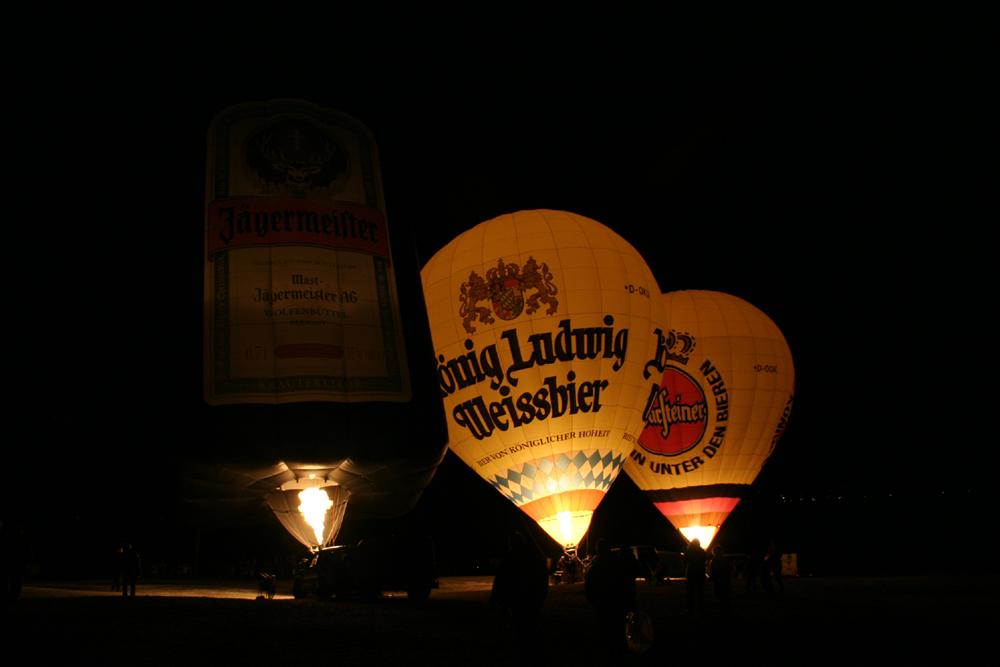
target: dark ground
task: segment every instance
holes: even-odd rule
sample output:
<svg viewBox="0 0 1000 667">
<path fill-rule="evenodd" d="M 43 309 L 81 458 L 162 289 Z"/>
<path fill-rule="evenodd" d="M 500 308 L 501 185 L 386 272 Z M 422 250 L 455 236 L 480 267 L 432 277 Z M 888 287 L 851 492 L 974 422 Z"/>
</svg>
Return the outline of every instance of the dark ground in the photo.
<svg viewBox="0 0 1000 667">
<path fill-rule="evenodd" d="M 256 591 L 249 582 L 175 583 L 140 581 L 138 598 L 126 599 L 108 592 L 106 583 L 33 584 L 25 588 L 20 599 L 3 609 L 6 650 L 30 651 L 34 662 L 51 664 L 58 659 L 154 665 L 299 663 L 318 660 L 361 665 L 600 665 L 595 645 L 596 623 L 580 584 L 551 586 L 540 620 L 541 647 L 531 647 L 495 621 L 488 606 L 491 577 L 448 577 L 427 602 L 415 603 L 403 597 L 385 597 L 366 603 L 290 599 L 290 581 L 279 582 L 279 594 L 272 602 L 253 601 Z M 631 664 L 813 664 L 898 662 L 914 657 L 923 665 L 938 659 L 951 664 L 987 664 L 986 645 L 996 623 L 994 601 L 1000 589 L 1000 577 L 786 578 L 784 596 L 770 601 L 761 593 L 748 596 L 737 581 L 731 617 L 721 617 L 709 588 L 705 615 L 686 615 L 684 582 L 654 588 L 639 581 L 639 607 L 654 619 L 655 645 L 644 654 L 632 656 Z"/>
</svg>

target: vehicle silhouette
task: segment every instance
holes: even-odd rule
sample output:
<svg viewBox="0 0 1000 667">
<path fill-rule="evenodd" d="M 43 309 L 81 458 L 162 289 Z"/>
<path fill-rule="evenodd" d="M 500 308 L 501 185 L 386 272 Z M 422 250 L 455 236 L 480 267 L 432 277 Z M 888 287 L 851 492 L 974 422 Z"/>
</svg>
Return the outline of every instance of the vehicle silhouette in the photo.
<svg viewBox="0 0 1000 667">
<path fill-rule="evenodd" d="M 405 541 L 398 538 L 376 538 L 363 540 L 357 546 L 339 545 L 320 549 L 301 561 L 293 584 L 293 596 L 298 599 L 313 595 L 323 598 L 345 598 L 355 596 L 365 599 L 373 599 L 388 591 L 405 591 L 409 599 L 426 600 L 433 588 L 439 588 L 435 574 L 433 546 L 429 538 Z"/>
</svg>

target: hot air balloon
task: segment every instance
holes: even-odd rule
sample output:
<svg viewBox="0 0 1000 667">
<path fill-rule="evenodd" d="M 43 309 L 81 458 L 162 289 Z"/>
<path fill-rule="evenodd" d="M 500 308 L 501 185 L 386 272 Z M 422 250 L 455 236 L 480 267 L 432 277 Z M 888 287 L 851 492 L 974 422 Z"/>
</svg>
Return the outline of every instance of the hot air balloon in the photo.
<svg viewBox="0 0 1000 667">
<path fill-rule="evenodd" d="M 406 228 L 387 223 L 376 145 L 368 129 L 354 118 L 298 99 L 236 105 L 217 114 L 209 129 L 204 237 L 204 397 L 207 404 L 200 426 L 185 425 L 197 445 L 194 463 L 185 471 L 185 495 L 189 504 L 226 519 L 270 508 L 295 537 L 314 550 L 332 542 L 346 514 L 348 518 L 396 517 L 412 508 L 446 452 L 446 430 L 436 396 L 434 366 L 428 362 L 411 369 L 409 359 L 428 359 L 431 348 L 414 252 L 393 253 L 391 245 L 409 240 Z"/>
<path fill-rule="evenodd" d="M 645 427 L 625 466 L 627 473 L 688 541 L 698 537 L 705 548 L 758 474 L 783 433 L 793 405 L 794 371 L 791 354 L 782 333 L 764 313 L 740 298 L 717 292 L 688 290 L 662 295 L 669 327 L 655 330 L 659 343 L 644 372 L 658 380 L 648 394 L 644 414 Z"/>
<path fill-rule="evenodd" d="M 568 212 L 539 210 L 517 212 L 486 221 L 455 238 L 427 263 L 421 273 L 437 364 L 438 394 L 444 404 L 451 449 L 477 473 L 532 518 L 571 555 L 588 528 L 594 511 L 618 473 L 642 427 L 641 411 L 654 378 L 643 378 L 642 366 L 655 349 L 651 323 L 662 321 L 662 304 L 653 275 L 639 253 L 620 236 L 594 220 Z"/>
<path fill-rule="evenodd" d="M 349 494 L 343 487 L 323 480 L 305 478 L 270 492 L 265 499 L 284 527 L 304 545 L 311 550 L 316 550 L 331 544 L 339 531 L 345 514 Z"/>
</svg>

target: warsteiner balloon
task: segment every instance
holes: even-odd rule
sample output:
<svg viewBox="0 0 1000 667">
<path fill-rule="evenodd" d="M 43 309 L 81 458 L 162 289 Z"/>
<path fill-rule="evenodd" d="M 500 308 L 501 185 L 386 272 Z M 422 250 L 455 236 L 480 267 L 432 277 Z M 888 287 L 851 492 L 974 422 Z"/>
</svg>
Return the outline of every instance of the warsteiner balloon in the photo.
<svg viewBox="0 0 1000 667">
<path fill-rule="evenodd" d="M 657 379 L 646 398 L 643 435 L 625 465 L 627 473 L 689 542 L 697 536 L 706 547 L 762 468 L 783 433 L 793 404 L 794 372 L 791 354 L 782 333 L 764 313 L 740 298 L 717 292 L 692 290 L 667 293 L 662 296 L 669 328 L 654 331 L 658 338 L 657 350 L 643 372 Z"/>
<path fill-rule="evenodd" d="M 654 323 L 662 321 L 662 304 L 654 277 L 639 253 L 616 233 L 592 219 L 562 211 L 542 210 L 511 213 L 482 223 L 453 240 L 429 261 L 421 272 L 436 358 L 440 398 L 444 403 L 451 449 L 481 476 L 536 521 L 571 553 L 589 527 L 591 516 L 619 471 L 642 428 L 642 409 L 655 378 L 643 378 L 643 365 L 655 351 Z"/>
</svg>

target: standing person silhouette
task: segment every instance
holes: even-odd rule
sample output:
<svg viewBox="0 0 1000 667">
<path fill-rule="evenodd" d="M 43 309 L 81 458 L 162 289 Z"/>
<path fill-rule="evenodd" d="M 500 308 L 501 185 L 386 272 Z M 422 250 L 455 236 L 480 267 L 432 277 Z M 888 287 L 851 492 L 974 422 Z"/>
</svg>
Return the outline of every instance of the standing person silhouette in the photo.
<svg viewBox="0 0 1000 667">
<path fill-rule="evenodd" d="M 765 558 L 765 569 L 768 569 L 774 584 L 777 589 L 777 595 L 780 597 L 783 593 L 782 568 L 782 555 L 776 544 L 772 543 Z M 772 593 L 771 581 L 769 581 L 766 589 L 769 595 Z"/>
<path fill-rule="evenodd" d="M 0 520 L 0 558 L 2 558 L 2 567 L 3 589 L 1 594 L 3 598 L 0 602 L 17 599 L 20 595 L 24 577 L 28 564 L 30 548 L 23 529 L 19 527 L 12 527 L 10 523 L 4 524 Z"/>
<path fill-rule="evenodd" d="M 709 565 L 709 577 L 713 583 L 713 591 L 719 603 L 721 613 L 727 616 L 730 612 L 730 605 L 732 590 L 731 578 L 732 574 L 732 563 L 730 558 L 726 556 L 721 545 L 716 545 L 713 550 L 713 557 Z"/>
<path fill-rule="evenodd" d="M 624 613 L 637 612 L 637 596 L 636 579 L 643 576 L 643 570 L 641 565 L 628 544 L 622 544 L 619 550 L 619 575 L 621 582 L 621 589 L 623 596 Z"/>
<path fill-rule="evenodd" d="M 755 594 L 757 591 L 757 581 L 759 576 L 760 562 L 760 555 L 755 551 L 750 553 L 746 562 L 744 570 L 745 586 L 747 594 Z"/>
<path fill-rule="evenodd" d="M 124 550 L 119 546 L 115 555 L 114 570 L 111 586 L 111 591 L 116 592 L 121 589 L 122 573 L 122 562 Z"/>
<path fill-rule="evenodd" d="M 766 556 L 761 560 L 758 574 L 761 587 L 768 599 L 773 598 L 773 588 L 771 582 L 771 572 L 772 568 L 771 563 Z"/>
<path fill-rule="evenodd" d="M 599 643 L 603 652 L 602 658 L 609 664 L 619 664 L 629 650 L 626 643 L 625 624 L 630 595 L 623 576 L 621 558 L 613 553 L 609 542 L 602 538 L 596 543 L 597 553 L 585 577 L 585 598 L 595 607 L 599 629 Z"/>
<path fill-rule="evenodd" d="M 706 574 L 706 563 L 707 555 L 700 543 L 700 539 L 694 538 L 691 542 L 684 556 L 688 610 L 691 614 L 704 608 L 704 598 Z"/>
<path fill-rule="evenodd" d="M 131 544 L 126 544 L 122 552 L 121 567 L 121 587 L 123 596 L 126 597 L 130 595 L 134 598 L 136 589 L 136 582 L 140 572 L 141 560 L 137 552 L 134 551 Z"/>
<path fill-rule="evenodd" d="M 533 641 L 539 612 L 543 605 L 548 592 L 548 572 L 543 554 L 529 548 L 523 536 L 515 531 L 508 539 L 508 551 L 501 563 L 494 579 L 490 600 L 491 608 L 510 620 L 511 625 L 529 641 Z"/>
</svg>

